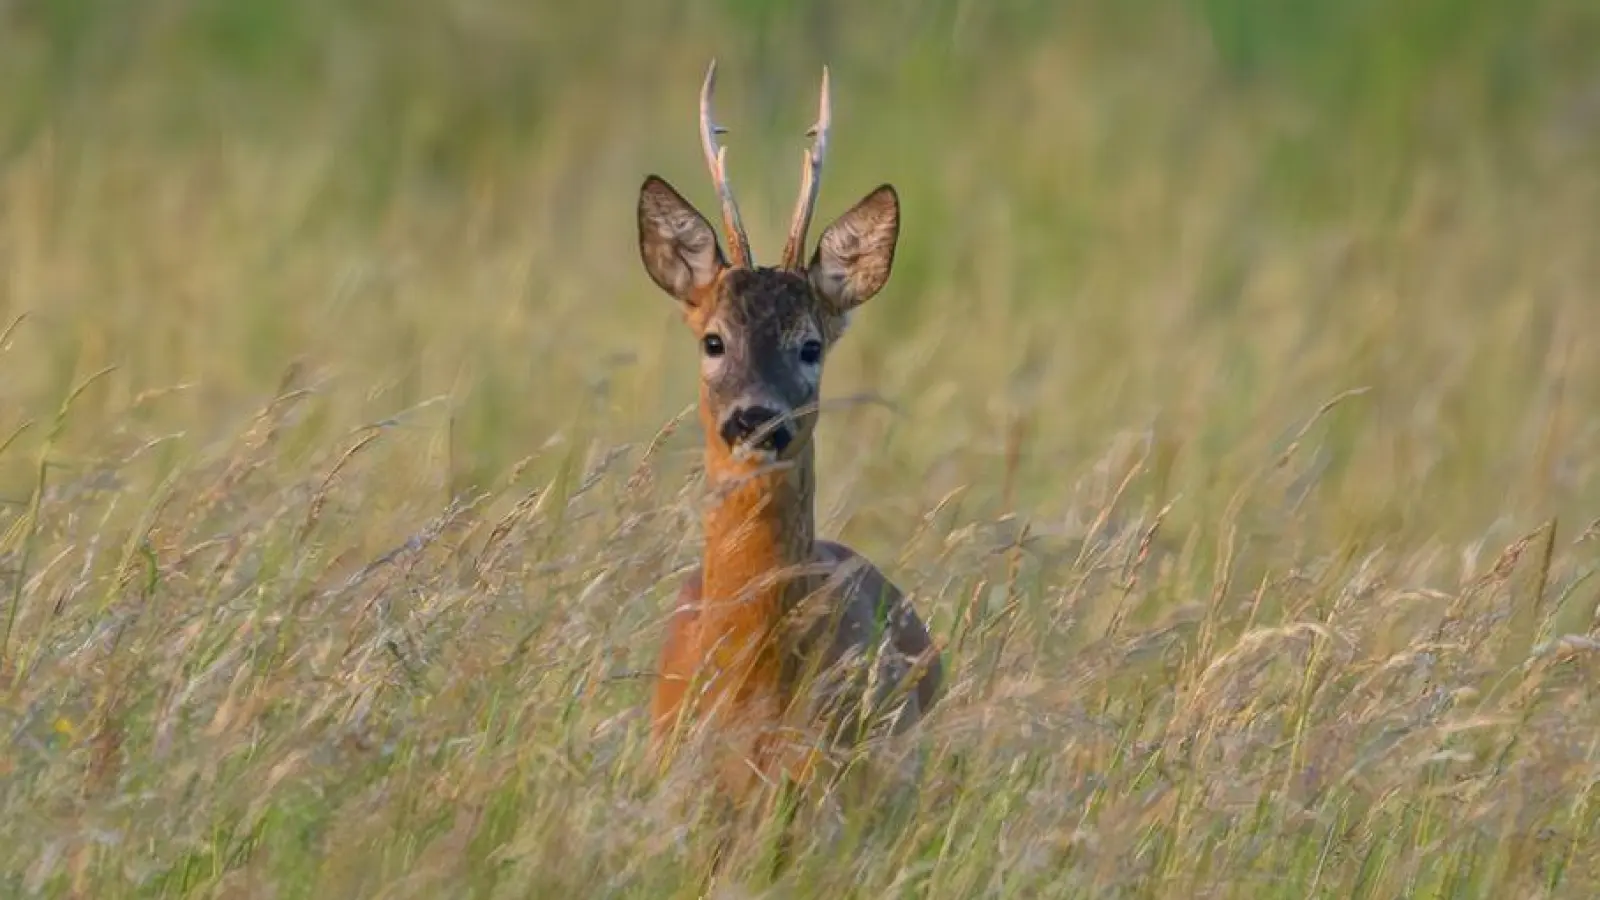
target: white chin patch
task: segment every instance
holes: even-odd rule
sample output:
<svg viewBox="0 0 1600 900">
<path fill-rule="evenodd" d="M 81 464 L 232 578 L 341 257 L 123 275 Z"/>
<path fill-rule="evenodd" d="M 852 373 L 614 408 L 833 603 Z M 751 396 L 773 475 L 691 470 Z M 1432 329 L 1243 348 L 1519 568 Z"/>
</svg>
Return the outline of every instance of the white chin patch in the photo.
<svg viewBox="0 0 1600 900">
<path fill-rule="evenodd" d="M 765 466 L 774 464 L 780 461 L 778 452 L 770 446 L 754 445 L 741 442 L 733 452 L 734 459 L 741 461 Z"/>
</svg>

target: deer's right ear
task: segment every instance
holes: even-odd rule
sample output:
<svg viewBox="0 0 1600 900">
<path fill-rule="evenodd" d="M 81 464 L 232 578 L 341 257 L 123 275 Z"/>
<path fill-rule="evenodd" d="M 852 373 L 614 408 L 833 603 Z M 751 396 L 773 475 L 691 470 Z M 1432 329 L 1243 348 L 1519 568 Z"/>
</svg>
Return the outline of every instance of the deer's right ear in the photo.
<svg viewBox="0 0 1600 900">
<path fill-rule="evenodd" d="M 642 184 L 637 212 L 641 258 L 650 277 L 664 291 L 687 306 L 695 306 L 695 294 L 712 283 L 727 264 L 718 245 L 714 229 L 699 212 L 663 179 L 651 174 Z"/>
</svg>

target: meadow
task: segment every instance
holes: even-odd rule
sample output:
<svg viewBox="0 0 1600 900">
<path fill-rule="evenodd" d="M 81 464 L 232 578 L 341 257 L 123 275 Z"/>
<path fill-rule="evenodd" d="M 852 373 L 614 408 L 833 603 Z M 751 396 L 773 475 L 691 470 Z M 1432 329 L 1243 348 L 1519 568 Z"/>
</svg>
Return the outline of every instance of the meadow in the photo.
<svg viewBox="0 0 1600 900">
<path fill-rule="evenodd" d="M 947 653 L 947 695 L 909 745 L 926 763 L 916 799 L 875 818 L 811 811 L 791 867 L 767 886 L 755 855 L 731 860 L 730 897 L 1580 897 L 1600 894 L 1600 192 L 1600 6 L 1583 0 L 921 2 L 353 0 L 9 0 L 0 17 L 0 897 L 695 897 L 708 833 L 702 786 L 649 767 L 642 710 L 676 582 L 699 548 L 695 345 L 639 263 L 633 207 L 644 175 L 658 172 L 714 214 L 694 127 L 699 77 L 715 55 L 730 168 L 758 259 L 777 256 L 823 63 L 832 69 L 835 120 L 817 227 L 881 182 L 898 187 L 905 219 L 894 275 L 829 358 L 819 439 L 818 530 L 861 549 L 910 594 Z"/>
</svg>

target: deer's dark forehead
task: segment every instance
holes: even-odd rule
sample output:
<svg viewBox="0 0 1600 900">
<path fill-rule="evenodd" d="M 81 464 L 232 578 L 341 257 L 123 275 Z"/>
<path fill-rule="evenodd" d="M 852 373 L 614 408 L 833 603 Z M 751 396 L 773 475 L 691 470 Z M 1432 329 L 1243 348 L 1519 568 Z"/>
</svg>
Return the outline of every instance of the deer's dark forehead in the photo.
<svg viewBox="0 0 1600 900">
<path fill-rule="evenodd" d="M 750 332 L 771 331 L 781 332 L 815 323 L 815 303 L 809 286 L 804 278 L 794 273 L 767 269 L 737 269 L 728 273 L 723 280 L 716 315 L 727 327 L 743 329 Z"/>
</svg>

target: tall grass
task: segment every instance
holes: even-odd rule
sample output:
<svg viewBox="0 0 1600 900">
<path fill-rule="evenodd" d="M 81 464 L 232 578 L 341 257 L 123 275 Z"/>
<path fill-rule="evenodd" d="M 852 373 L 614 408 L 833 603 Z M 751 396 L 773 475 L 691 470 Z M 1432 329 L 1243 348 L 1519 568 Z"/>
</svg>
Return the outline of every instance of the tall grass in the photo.
<svg viewBox="0 0 1600 900">
<path fill-rule="evenodd" d="M 895 275 L 829 360 L 820 450 L 822 531 L 859 547 L 911 594 L 949 653 L 949 694 L 909 748 L 926 757 L 921 793 L 873 820 L 807 809 L 797 859 L 772 888 L 776 896 L 1590 897 L 1600 888 L 1600 716 L 1595 713 L 1600 547 L 1599 64 L 1600 13 L 1573 2 L 884 3 L 607 3 L 20 0 L 0 13 L 0 894 L 11 896 L 440 897 L 693 896 L 711 837 L 702 786 L 648 767 L 641 710 L 671 593 L 697 549 L 693 342 L 638 266 L 632 207 L 643 174 L 657 171 L 711 210 L 694 135 L 693 100 L 706 60 L 718 56 L 731 168 L 758 257 L 780 241 L 821 63 L 833 68 L 836 124 L 819 217 L 892 180 L 906 209 Z M 738 856 L 728 876 L 756 891 L 757 858 Z"/>
</svg>

